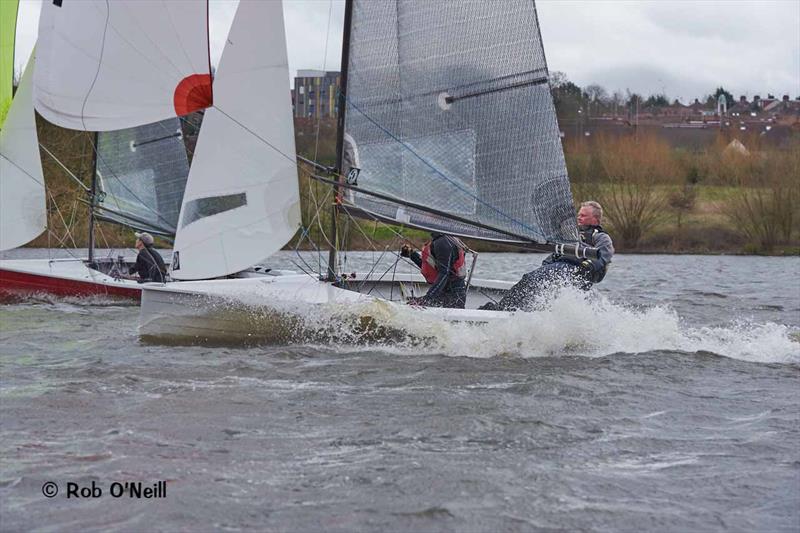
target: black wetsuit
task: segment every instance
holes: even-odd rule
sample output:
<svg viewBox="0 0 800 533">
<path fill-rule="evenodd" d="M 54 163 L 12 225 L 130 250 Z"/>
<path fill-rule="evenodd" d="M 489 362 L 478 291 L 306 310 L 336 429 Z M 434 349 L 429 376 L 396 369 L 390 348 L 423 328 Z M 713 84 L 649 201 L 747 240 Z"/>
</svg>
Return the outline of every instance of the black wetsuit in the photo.
<svg viewBox="0 0 800 533">
<path fill-rule="evenodd" d="M 152 246 L 144 246 L 139 252 L 135 264 L 129 270 L 129 274 L 138 274 L 140 283 L 154 281 L 164 283 L 166 280 L 166 274 L 167 270 L 163 259 L 157 251 Z"/>
<path fill-rule="evenodd" d="M 587 290 L 595 283 L 603 280 L 614 253 L 613 243 L 609 235 L 599 226 L 580 227 L 580 238 L 583 243 L 599 250 L 599 259 L 586 260 L 565 255 L 552 254 L 544 260 L 541 267 L 524 275 L 520 281 L 507 291 L 499 302 L 486 304 L 482 309 L 507 310 L 528 309 L 533 305 L 536 296 L 559 284 L 569 284 Z"/>
<path fill-rule="evenodd" d="M 427 306 L 436 307 L 457 308 L 464 309 L 466 301 L 466 282 L 453 268 L 459 257 L 459 247 L 455 239 L 442 234 L 432 234 L 432 241 L 430 247 L 430 254 L 436 260 L 437 268 L 437 278 L 431 286 L 424 297 L 420 298 L 420 303 Z M 422 268 L 422 261 L 420 253 L 415 251 L 410 254 L 410 258 L 418 267 Z"/>
</svg>

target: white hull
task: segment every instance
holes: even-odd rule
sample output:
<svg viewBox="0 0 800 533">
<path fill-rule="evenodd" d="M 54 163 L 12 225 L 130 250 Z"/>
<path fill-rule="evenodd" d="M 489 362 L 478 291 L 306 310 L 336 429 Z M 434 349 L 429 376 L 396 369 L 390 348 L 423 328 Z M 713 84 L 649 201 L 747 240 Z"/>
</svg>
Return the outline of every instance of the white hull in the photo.
<svg viewBox="0 0 800 533">
<path fill-rule="evenodd" d="M 143 288 L 140 316 L 140 334 L 144 340 L 160 342 L 219 344 L 313 342 L 331 341 L 356 342 L 388 337 L 424 337 L 434 335 L 437 323 L 450 322 L 483 324 L 506 319 L 510 313 L 493 311 L 481 311 L 474 308 L 488 300 L 486 293 L 497 299 L 511 284 L 506 282 L 473 280 L 468 298 L 471 309 L 453 309 L 412 307 L 405 304 L 403 293 L 424 294 L 426 288 L 420 277 L 395 279 L 395 283 L 383 282 L 362 285 L 359 292 L 343 289 L 305 275 L 264 275 L 250 278 L 203 281 L 175 282 L 162 286 L 148 285 Z M 357 286 L 359 281 L 353 281 L 350 286 Z"/>
</svg>

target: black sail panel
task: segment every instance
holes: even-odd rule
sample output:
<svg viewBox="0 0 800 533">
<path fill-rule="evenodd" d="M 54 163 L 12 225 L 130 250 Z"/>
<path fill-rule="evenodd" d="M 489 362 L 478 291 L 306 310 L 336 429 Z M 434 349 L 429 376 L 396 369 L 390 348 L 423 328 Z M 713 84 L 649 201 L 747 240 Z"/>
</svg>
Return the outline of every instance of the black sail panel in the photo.
<svg viewBox="0 0 800 533">
<path fill-rule="evenodd" d="M 505 240 L 509 236 L 449 220 L 447 214 L 470 219 L 538 241 L 574 241 L 577 237 L 571 193 L 553 104 L 547 81 L 547 69 L 534 3 L 530 0 L 434 2 L 427 0 L 354 0 L 349 47 L 348 78 L 346 90 L 345 141 L 353 144 L 349 152 L 358 155 L 352 163 L 362 169 L 357 180 L 360 189 L 383 193 L 442 211 L 440 217 L 350 191 L 345 198 L 359 208 L 397 222 L 486 239 Z"/>
</svg>

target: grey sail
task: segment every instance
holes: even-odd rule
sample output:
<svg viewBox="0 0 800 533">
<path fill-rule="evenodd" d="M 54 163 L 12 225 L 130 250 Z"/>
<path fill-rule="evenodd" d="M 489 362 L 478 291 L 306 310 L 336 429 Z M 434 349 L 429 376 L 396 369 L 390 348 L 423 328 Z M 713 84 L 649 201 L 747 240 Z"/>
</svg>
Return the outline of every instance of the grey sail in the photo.
<svg viewBox="0 0 800 533">
<path fill-rule="evenodd" d="M 97 144 L 97 183 L 102 199 L 96 211 L 100 218 L 135 228 L 169 236 L 174 236 L 189 171 L 189 164 L 179 118 L 172 118 L 160 122 L 141 126 L 135 128 L 98 133 Z"/>
<path fill-rule="evenodd" d="M 345 121 L 345 158 L 361 169 L 356 188 L 348 191 L 345 198 L 354 208 L 397 223 L 482 239 L 515 240 L 505 233 L 485 229 L 494 228 L 538 242 L 573 241 L 577 238 L 571 192 L 553 104 L 548 85 L 548 73 L 533 0 L 432 2 L 428 0 L 354 0 L 348 52 Z M 358 192 L 371 191 L 430 208 L 427 212 Z M 486 227 L 475 227 L 464 221 L 475 221 Z"/>
</svg>

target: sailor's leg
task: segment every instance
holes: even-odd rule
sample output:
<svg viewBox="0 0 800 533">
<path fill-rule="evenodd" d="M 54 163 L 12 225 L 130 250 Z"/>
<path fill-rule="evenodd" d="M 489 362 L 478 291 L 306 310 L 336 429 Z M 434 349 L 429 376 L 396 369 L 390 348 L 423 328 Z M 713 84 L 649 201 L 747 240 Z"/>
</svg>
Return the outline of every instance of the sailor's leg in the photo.
<svg viewBox="0 0 800 533">
<path fill-rule="evenodd" d="M 427 299 L 426 305 L 430 307 L 459 308 L 464 309 L 466 301 L 466 285 L 463 279 L 453 279 L 448 282 L 448 286 L 437 296 L 433 298 Z"/>
<path fill-rule="evenodd" d="M 578 270 L 575 266 L 565 262 L 555 262 L 543 266 L 524 275 L 520 281 L 509 289 L 503 297 L 497 304 L 485 307 L 489 309 L 506 310 L 529 309 L 534 303 L 536 298 L 560 285 L 584 283 L 583 279 L 579 277 Z"/>
<path fill-rule="evenodd" d="M 525 308 L 527 303 L 535 297 L 547 275 L 546 276 L 547 269 L 543 267 L 527 273 L 522 277 L 520 281 L 510 288 L 496 305 L 492 307 L 498 310 L 507 310 L 511 311 L 523 308 Z"/>
<path fill-rule="evenodd" d="M 445 301 L 443 306 L 450 308 L 464 309 L 466 302 L 466 282 L 462 279 L 450 280 L 450 284 L 444 296 Z"/>
</svg>

